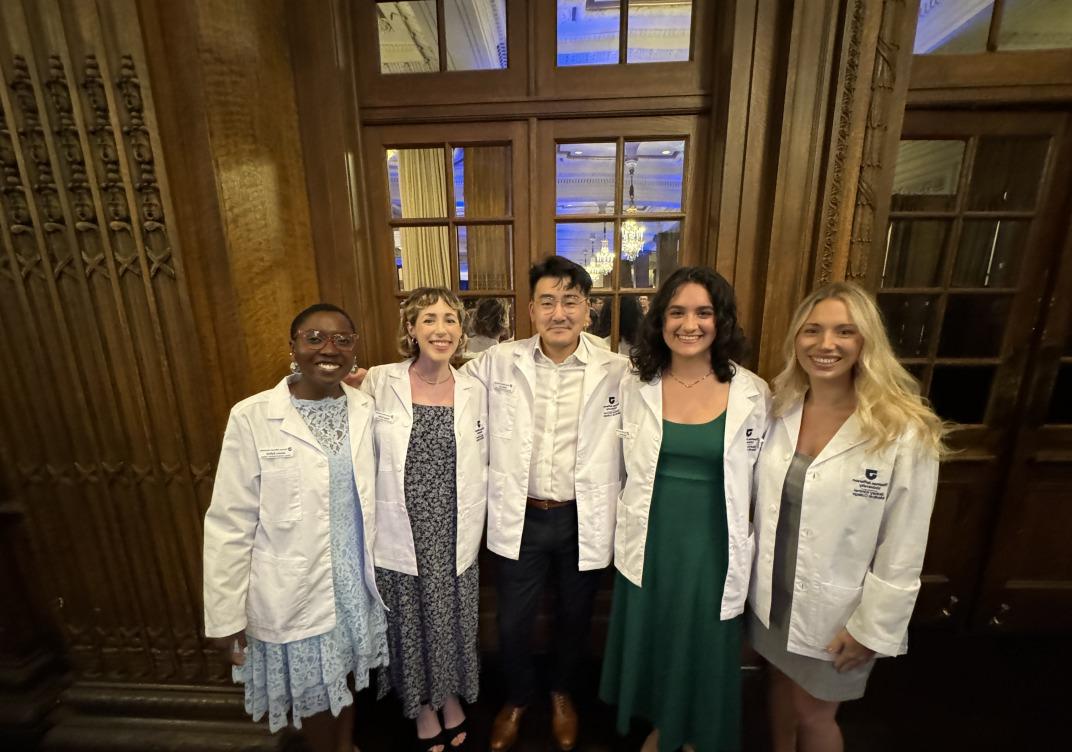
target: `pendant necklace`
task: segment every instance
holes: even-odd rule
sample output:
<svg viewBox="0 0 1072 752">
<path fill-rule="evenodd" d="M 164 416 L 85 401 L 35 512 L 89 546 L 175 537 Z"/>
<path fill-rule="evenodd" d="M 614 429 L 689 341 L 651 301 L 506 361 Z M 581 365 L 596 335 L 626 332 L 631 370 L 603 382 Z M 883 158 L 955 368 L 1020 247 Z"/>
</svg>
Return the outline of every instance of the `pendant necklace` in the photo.
<svg viewBox="0 0 1072 752">
<path fill-rule="evenodd" d="M 672 371 L 668 369 L 667 373 L 676 381 L 686 389 L 690 389 L 705 380 L 713 374 L 713 369 L 708 371 L 708 373 L 701 377 L 691 382 L 686 382 L 676 376 Z"/>
</svg>

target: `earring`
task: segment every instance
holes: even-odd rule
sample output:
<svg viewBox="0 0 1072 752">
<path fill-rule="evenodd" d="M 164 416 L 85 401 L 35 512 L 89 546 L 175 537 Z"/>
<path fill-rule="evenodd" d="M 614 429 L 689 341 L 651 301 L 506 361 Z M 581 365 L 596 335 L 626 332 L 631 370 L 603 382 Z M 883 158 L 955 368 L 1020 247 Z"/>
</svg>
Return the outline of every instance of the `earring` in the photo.
<svg viewBox="0 0 1072 752">
<path fill-rule="evenodd" d="M 294 359 L 292 354 L 292 360 L 290 364 L 290 371 L 296 375 L 301 373 L 300 367 Z"/>
<path fill-rule="evenodd" d="M 358 370 L 358 365 L 356 360 L 355 360 L 353 365 L 350 370 L 351 375 L 352 374 L 356 374 Z"/>
</svg>

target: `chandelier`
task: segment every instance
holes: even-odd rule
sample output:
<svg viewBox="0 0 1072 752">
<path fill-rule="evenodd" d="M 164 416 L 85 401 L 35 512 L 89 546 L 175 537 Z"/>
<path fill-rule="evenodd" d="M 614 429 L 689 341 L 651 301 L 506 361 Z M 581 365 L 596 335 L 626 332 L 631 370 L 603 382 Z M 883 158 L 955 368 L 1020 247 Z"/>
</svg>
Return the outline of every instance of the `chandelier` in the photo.
<svg viewBox="0 0 1072 752">
<path fill-rule="evenodd" d="M 594 251 L 594 238 L 590 239 L 592 250 L 591 256 L 586 258 L 585 268 L 593 279 L 603 277 L 611 272 L 613 268 L 613 256 L 609 248 L 609 244 L 606 235 L 606 227 L 604 222 L 603 237 L 598 251 Z"/>
<path fill-rule="evenodd" d="M 628 160 L 627 164 L 629 168 L 629 205 L 624 212 L 630 217 L 621 224 L 621 242 L 622 258 L 630 262 L 634 262 L 642 250 L 644 243 L 645 227 L 633 218 L 638 211 L 635 205 L 634 177 L 637 160 Z"/>
</svg>

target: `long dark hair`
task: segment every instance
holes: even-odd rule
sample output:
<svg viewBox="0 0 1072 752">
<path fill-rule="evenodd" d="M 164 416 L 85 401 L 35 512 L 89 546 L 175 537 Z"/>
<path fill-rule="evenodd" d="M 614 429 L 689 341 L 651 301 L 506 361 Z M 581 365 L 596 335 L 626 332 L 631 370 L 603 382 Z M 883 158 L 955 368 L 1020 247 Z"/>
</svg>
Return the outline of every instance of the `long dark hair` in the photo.
<svg viewBox="0 0 1072 752">
<path fill-rule="evenodd" d="M 734 369 L 731 360 L 740 360 L 748 351 L 743 331 L 738 323 L 734 290 L 726 279 L 709 267 L 681 267 L 664 281 L 651 301 L 649 310 L 641 322 L 639 336 L 631 356 L 632 365 L 643 381 L 650 382 L 670 366 L 671 352 L 663 337 L 665 311 L 680 287 L 688 283 L 698 283 L 707 290 L 713 304 L 716 321 L 716 335 L 710 351 L 712 368 L 719 381 L 725 383 L 733 377 Z"/>
</svg>

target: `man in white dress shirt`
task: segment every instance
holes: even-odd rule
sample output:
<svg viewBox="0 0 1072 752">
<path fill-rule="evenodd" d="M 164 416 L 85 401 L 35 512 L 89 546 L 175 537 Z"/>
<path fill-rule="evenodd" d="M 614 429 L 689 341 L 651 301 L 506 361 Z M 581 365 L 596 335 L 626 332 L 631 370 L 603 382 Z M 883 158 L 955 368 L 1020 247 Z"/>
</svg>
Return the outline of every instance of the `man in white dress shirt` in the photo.
<svg viewBox="0 0 1072 752">
<path fill-rule="evenodd" d="M 509 698 L 493 723 L 490 742 L 493 752 L 504 752 L 515 743 L 522 713 L 535 698 L 538 690 L 529 644 L 544 589 L 553 580 L 558 595 L 552 639 L 551 686 L 552 734 L 559 749 L 571 750 L 577 741 L 578 719 L 570 694 L 586 652 L 595 593 L 612 556 L 615 508 L 621 481 L 619 382 L 629 364 L 625 358 L 592 345 L 580 336 L 587 321 L 591 278 L 584 268 L 560 256 L 550 256 L 530 269 L 530 317 L 538 335 L 526 340 L 495 345 L 465 367 L 485 384 L 489 397 L 490 464 L 488 490 L 488 547 L 496 555 L 499 636 Z"/>
</svg>

